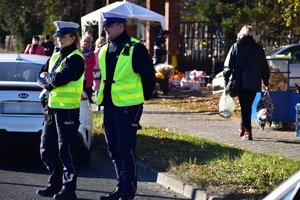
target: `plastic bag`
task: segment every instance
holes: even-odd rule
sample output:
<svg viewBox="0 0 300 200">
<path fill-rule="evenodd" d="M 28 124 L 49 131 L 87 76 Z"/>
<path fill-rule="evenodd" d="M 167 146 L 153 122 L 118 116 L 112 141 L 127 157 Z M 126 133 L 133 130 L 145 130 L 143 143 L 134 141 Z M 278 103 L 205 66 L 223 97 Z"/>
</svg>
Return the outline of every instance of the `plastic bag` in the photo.
<svg viewBox="0 0 300 200">
<path fill-rule="evenodd" d="M 219 101 L 219 112 L 220 116 L 225 118 L 229 118 L 231 117 L 233 112 L 235 109 L 235 103 L 233 99 L 227 94 L 226 93 L 224 89 L 224 92 L 223 92 Z"/>
<path fill-rule="evenodd" d="M 273 116 L 274 109 L 273 102 L 269 94 L 269 91 L 266 91 L 259 101 L 257 105 L 256 111 L 257 113 L 257 119 L 260 120 L 260 126 L 261 130 L 263 130 L 266 122 L 269 122 L 271 126 L 271 123 Z"/>
</svg>

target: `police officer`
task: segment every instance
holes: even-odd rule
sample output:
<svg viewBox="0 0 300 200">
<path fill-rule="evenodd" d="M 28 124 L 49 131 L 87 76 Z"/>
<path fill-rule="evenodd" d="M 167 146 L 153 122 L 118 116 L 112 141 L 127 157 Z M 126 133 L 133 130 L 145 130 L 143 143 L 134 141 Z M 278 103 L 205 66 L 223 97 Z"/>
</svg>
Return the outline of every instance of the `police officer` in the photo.
<svg viewBox="0 0 300 200">
<path fill-rule="evenodd" d="M 154 49 L 153 64 L 156 65 L 160 63 L 165 63 L 166 59 L 167 52 L 166 47 L 166 43 L 165 45 L 166 40 L 170 35 L 170 31 L 166 30 L 162 31 L 163 32 L 158 34 L 154 43 Z"/>
<path fill-rule="evenodd" d="M 85 66 L 85 62 L 80 50 L 80 40 L 77 33 L 78 24 L 73 22 L 55 21 L 54 23 L 57 29 L 55 34 L 60 50 L 54 53 L 42 68 L 38 77 L 38 83 L 43 89 L 42 94 L 42 101 L 45 108 L 45 116 L 44 125 L 41 137 L 40 151 L 42 160 L 50 174 L 47 187 L 36 192 L 39 196 L 52 197 L 55 199 L 76 199 L 77 197 L 75 192 L 76 188 L 77 172 L 78 166 L 77 145 L 79 122 L 79 109 L 83 85 Z"/>
<path fill-rule="evenodd" d="M 170 36 L 170 32 L 168 30 L 161 31 L 163 32 L 158 34 L 154 43 L 154 47 L 153 64 L 156 65 L 161 63 L 165 63 L 167 54 L 166 45 L 165 43 L 167 38 Z M 160 88 L 163 93 L 163 95 L 168 95 L 168 78 L 166 78 L 160 81 Z"/>
<path fill-rule="evenodd" d="M 105 136 L 109 154 L 114 164 L 117 177 L 116 189 L 108 195 L 100 197 L 100 199 L 119 200 L 119 199 L 126 200 L 134 198 L 137 188 L 137 177 L 135 151 L 137 136 L 137 130 L 141 128 L 139 122 L 143 109 L 143 101 L 150 99 L 155 85 L 155 74 L 153 65 L 151 59 L 145 46 L 136 39 L 129 36 L 126 30 L 126 18 L 122 16 L 111 13 L 104 13 L 102 17 L 104 29 L 108 38 L 109 42 L 102 45 L 99 55 L 99 64 L 101 71 L 102 78 L 96 104 L 104 107 L 103 112 L 103 127 L 105 132 Z"/>
</svg>

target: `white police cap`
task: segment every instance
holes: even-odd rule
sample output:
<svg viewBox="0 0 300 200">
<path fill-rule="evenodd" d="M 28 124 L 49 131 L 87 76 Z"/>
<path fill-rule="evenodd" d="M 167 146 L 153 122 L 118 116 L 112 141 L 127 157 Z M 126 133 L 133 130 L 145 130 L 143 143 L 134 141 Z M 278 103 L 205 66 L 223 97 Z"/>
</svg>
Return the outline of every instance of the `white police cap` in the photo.
<svg viewBox="0 0 300 200">
<path fill-rule="evenodd" d="M 106 26 L 117 22 L 122 23 L 126 23 L 126 17 L 117 13 L 105 12 L 103 14 L 103 26 Z"/>
<path fill-rule="evenodd" d="M 58 36 L 67 34 L 71 32 L 75 32 L 76 33 L 79 26 L 79 24 L 73 22 L 59 21 L 54 21 L 54 24 L 57 28 L 56 33 L 52 36 Z"/>
</svg>

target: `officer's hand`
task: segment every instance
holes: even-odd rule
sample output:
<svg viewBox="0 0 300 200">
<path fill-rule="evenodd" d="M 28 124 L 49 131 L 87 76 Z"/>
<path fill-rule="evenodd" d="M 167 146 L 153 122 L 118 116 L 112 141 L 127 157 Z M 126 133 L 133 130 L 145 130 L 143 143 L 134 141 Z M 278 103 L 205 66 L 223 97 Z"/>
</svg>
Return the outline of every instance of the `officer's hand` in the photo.
<svg viewBox="0 0 300 200">
<path fill-rule="evenodd" d="M 40 75 L 41 78 L 44 78 L 45 76 L 45 74 L 49 73 L 47 72 L 42 72 Z"/>
</svg>

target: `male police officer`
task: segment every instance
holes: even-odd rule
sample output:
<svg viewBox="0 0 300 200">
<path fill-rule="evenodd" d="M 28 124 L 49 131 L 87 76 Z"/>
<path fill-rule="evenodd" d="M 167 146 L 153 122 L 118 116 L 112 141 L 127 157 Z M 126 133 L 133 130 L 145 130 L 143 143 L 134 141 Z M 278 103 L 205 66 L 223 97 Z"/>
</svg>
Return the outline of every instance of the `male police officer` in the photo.
<svg viewBox="0 0 300 200">
<path fill-rule="evenodd" d="M 77 197 L 75 193 L 77 176 L 78 163 L 77 148 L 77 142 L 79 123 L 79 109 L 82 91 L 83 91 L 83 83 L 85 67 L 85 62 L 83 56 L 80 51 L 80 41 L 77 32 L 78 24 L 73 22 L 55 21 L 54 23 L 57 28 L 56 36 L 60 51 L 54 53 L 42 68 L 38 77 L 38 83 L 44 89 L 42 92 L 45 109 L 45 117 L 44 126 L 41 137 L 40 151 L 42 160 L 49 171 L 50 176 L 48 181 L 48 185 L 45 189 L 37 190 L 37 194 L 48 197 L 53 197 L 55 199 L 76 199 Z"/>
<path fill-rule="evenodd" d="M 161 63 L 165 63 L 167 55 L 166 44 L 165 45 L 166 39 L 170 36 L 170 32 L 168 30 L 164 30 L 163 32 L 158 34 L 154 43 L 154 47 L 153 64 L 156 65 Z M 166 78 L 160 81 L 160 89 L 162 90 L 163 94 L 164 95 L 168 95 L 168 78 Z"/>
<path fill-rule="evenodd" d="M 164 63 L 166 60 L 167 52 L 166 47 L 166 43 L 165 45 L 166 40 L 170 35 L 170 31 L 166 30 L 162 31 L 164 32 L 158 34 L 154 43 L 154 49 L 153 64 L 156 65 L 160 63 Z"/>
<path fill-rule="evenodd" d="M 126 30 L 126 18 L 117 14 L 109 13 L 103 13 L 104 29 L 109 40 L 109 42 L 102 45 L 99 55 L 99 64 L 101 71 L 102 78 L 100 88 L 97 99 L 97 104 L 104 106 L 103 115 L 103 125 L 109 154 L 115 166 L 115 170 L 117 175 L 117 180 L 116 189 L 107 196 L 103 196 L 99 199 L 120 200 L 118 199 L 126 200 L 134 198 L 137 188 L 137 177 L 135 151 L 137 136 L 137 130 L 141 128 L 139 122 L 142 113 L 144 100 L 150 99 L 155 85 L 155 75 L 154 68 L 147 50 L 138 40 L 129 36 Z"/>
</svg>

